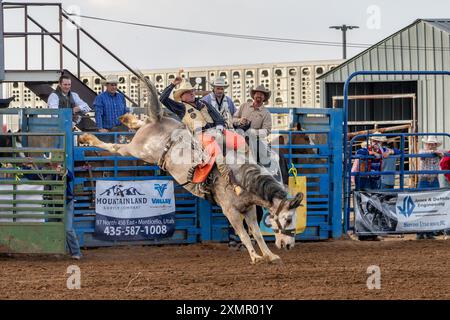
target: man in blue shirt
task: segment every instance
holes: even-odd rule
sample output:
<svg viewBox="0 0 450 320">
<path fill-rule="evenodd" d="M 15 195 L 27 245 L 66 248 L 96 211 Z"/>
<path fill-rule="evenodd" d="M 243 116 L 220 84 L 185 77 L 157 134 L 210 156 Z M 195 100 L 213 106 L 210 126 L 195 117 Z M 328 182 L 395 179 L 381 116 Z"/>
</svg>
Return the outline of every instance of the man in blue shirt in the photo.
<svg viewBox="0 0 450 320">
<path fill-rule="evenodd" d="M 117 91 L 117 87 L 119 82 L 118 77 L 110 74 L 104 82 L 106 86 L 106 91 L 97 96 L 94 102 L 96 124 L 99 131 L 104 133 L 109 132 L 128 131 L 128 128 L 120 122 L 119 117 L 131 111 L 129 109 L 126 105 L 125 98 L 123 94 Z M 114 136 L 104 136 L 99 138 L 105 142 L 114 142 Z"/>
<path fill-rule="evenodd" d="M 388 156 L 383 158 L 382 167 L 381 172 L 396 171 L 397 158 L 392 156 L 400 155 L 402 151 L 389 145 L 383 145 L 383 148 L 388 152 Z M 380 189 L 385 190 L 390 190 L 394 189 L 395 185 L 395 175 L 393 174 L 391 175 L 382 175 L 381 180 Z"/>
</svg>

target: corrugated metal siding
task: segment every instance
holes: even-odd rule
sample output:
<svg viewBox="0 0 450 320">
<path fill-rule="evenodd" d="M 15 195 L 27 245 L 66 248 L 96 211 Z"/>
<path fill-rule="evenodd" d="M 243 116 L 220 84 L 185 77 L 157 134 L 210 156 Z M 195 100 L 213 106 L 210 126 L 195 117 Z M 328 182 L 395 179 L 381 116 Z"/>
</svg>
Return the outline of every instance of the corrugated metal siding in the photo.
<svg viewBox="0 0 450 320">
<path fill-rule="evenodd" d="M 427 22 L 421 21 L 402 31 L 391 36 L 376 46 L 370 48 L 360 55 L 340 65 L 319 80 L 326 82 L 344 82 L 350 74 L 358 70 L 442 70 L 441 64 L 436 62 L 443 61 L 443 56 L 447 54 L 450 49 L 447 41 L 443 51 L 442 49 L 444 44 L 442 39 L 449 36 L 448 32 L 437 28 Z M 397 80 L 418 79 L 418 77 L 401 76 L 379 77 L 367 77 L 359 77 L 354 81 L 386 81 Z"/>
<path fill-rule="evenodd" d="M 325 108 L 331 106 L 331 96 L 336 95 L 342 95 L 343 83 L 352 72 L 359 70 L 450 70 L 450 20 L 420 20 L 395 34 L 338 67 L 321 79 L 326 89 L 326 96 L 323 100 Z M 450 77 L 436 76 L 367 76 L 354 79 L 355 82 L 387 82 L 398 80 L 417 80 L 418 110 L 419 130 L 425 132 L 450 132 L 450 81 Z M 374 102 L 373 106 L 363 106 L 364 111 L 353 111 L 350 116 L 354 120 L 393 120 L 389 117 L 395 116 L 397 120 L 404 119 L 405 114 L 398 114 L 398 110 L 406 107 L 398 107 L 398 102 L 385 102 Z M 370 93 L 372 87 L 368 86 L 364 88 L 356 88 L 355 92 Z M 394 86 L 390 85 L 380 88 L 388 91 L 376 93 L 388 93 Z M 377 112 L 373 113 L 373 108 L 377 108 Z M 447 141 L 445 147 L 450 148 Z"/>
</svg>

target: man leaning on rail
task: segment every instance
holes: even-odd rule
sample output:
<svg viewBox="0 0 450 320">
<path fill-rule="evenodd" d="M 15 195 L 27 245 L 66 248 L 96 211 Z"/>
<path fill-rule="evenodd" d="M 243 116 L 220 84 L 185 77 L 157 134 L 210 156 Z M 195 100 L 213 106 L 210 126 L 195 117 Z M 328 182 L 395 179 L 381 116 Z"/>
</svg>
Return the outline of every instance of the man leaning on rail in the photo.
<svg viewBox="0 0 450 320">
<path fill-rule="evenodd" d="M 92 110 L 91 109 L 86 102 L 81 99 L 77 93 L 71 91 L 72 82 L 70 77 L 66 75 L 62 75 L 59 79 L 58 85 L 56 89 L 49 95 L 47 103 L 49 108 L 53 109 L 64 108 L 68 108 L 72 109 L 73 118 L 72 119 L 73 125 L 74 127 L 79 125 L 82 119 L 82 117 Z"/>
</svg>

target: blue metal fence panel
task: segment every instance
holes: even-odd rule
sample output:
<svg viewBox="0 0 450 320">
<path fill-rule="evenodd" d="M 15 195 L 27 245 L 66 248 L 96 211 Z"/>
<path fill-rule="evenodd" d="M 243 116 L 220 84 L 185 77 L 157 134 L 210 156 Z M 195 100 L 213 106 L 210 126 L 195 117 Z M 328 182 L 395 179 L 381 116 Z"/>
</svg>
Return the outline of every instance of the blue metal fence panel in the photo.
<svg viewBox="0 0 450 320">
<path fill-rule="evenodd" d="M 126 242 L 101 241 L 95 238 L 95 187 L 96 181 L 105 180 L 131 181 L 142 180 L 173 180 L 173 178 L 163 174 L 158 166 L 153 166 L 131 157 L 124 157 L 117 155 L 113 155 L 97 148 L 73 146 L 73 162 L 75 199 L 74 228 L 80 240 L 80 245 L 84 247 L 94 247 L 120 245 L 179 244 L 199 242 L 200 236 L 200 231 L 198 217 L 198 213 L 202 205 L 200 200 L 180 187 L 175 181 L 176 223 L 175 233 L 170 239 Z"/>
<path fill-rule="evenodd" d="M 297 235 L 297 240 L 323 240 L 331 238 L 340 238 L 342 234 L 342 157 L 343 153 L 342 142 L 342 110 L 336 109 L 290 108 L 270 108 L 271 113 L 286 114 L 292 119 L 291 126 L 295 123 L 299 123 L 305 131 L 274 131 L 273 133 L 288 135 L 288 144 L 278 147 L 290 150 L 285 156 L 289 164 L 293 162 L 300 175 L 307 176 L 307 227 L 304 233 Z M 222 213 L 220 208 L 213 206 L 211 213 L 206 213 L 208 217 L 208 227 L 212 230 L 204 233 L 212 236 L 207 240 L 218 241 L 227 241 L 229 224 L 227 220 Z M 302 134 L 322 136 L 320 144 L 313 145 L 307 144 L 293 144 L 293 136 L 297 134 Z M 296 152 L 315 152 L 308 154 L 297 154 Z M 267 236 L 266 240 L 271 241 L 274 237 Z"/>
</svg>

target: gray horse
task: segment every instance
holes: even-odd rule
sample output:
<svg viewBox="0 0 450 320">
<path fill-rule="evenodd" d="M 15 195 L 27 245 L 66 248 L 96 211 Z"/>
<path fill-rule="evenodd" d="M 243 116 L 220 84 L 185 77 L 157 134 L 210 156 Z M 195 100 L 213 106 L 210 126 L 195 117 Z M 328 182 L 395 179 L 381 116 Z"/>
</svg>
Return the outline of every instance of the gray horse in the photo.
<svg viewBox="0 0 450 320">
<path fill-rule="evenodd" d="M 219 205 L 247 249 L 253 264 L 265 261 L 273 263 L 281 262 L 280 257 L 272 253 L 263 239 L 257 220 L 255 204 L 269 209 L 270 215 L 269 223 L 275 234 L 277 248 L 291 249 L 295 243 L 296 208 L 300 206 L 304 195 L 300 193 L 293 198 L 289 200 L 285 187 L 273 178 L 265 168 L 256 164 L 245 163 L 244 154 L 237 152 L 233 161 L 229 166 L 243 190 L 237 195 L 235 190 L 218 171 L 215 166 L 211 173 L 211 198 Z M 138 130 L 129 144 L 122 144 L 104 143 L 91 134 L 84 134 L 79 139 L 80 143 L 98 147 L 123 156 L 132 156 L 150 163 L 155 163 L 170 174 L 177 182 L 194 195 L 204 198 L 205 194 L 200 193 L 194 184 L 187 183 L 188 179 L 188 171 L 195 165 L 205 161 L 205 154 L 202 150 L 197 140 L 182 123 L 171 117 L 165 116 L 159 101 L 156 89 L 150 81 L 145 81 L 149 89 L 149 97 L 150 103 L 149 116 L 146 121 L 139 120 L 130 114 L 121 119 L 124 124 Z M 250 238 L 243 225 L 242 214 L 262 253 L 262 257 L 255 251 Z"/>
</svg>

